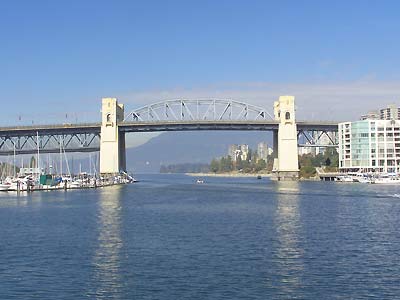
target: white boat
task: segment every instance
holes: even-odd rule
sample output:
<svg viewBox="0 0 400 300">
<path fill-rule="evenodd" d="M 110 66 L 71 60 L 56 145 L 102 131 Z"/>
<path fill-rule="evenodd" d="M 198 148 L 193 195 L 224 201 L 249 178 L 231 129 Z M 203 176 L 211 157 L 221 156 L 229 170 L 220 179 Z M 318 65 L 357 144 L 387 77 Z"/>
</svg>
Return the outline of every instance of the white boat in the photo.
<svg viewBox="0 0 400 300">
<path fill-rule="evenodd" d="M 353 179 L 354 182 L 365 183 L 372 183 L 372 178 L 366 175 L 361 175 L 359 176 L 358 176 L 354 178 Z"/>
<path fill-rule="evenodd" d="M 1 183 L 0 186 L 0 191 L 8 191 L 11 186 L 10 184 L 5 184 Z"/>
<path fill-rule="evenodd" d="M 77 188 L 81 188 L 83 185 L 83 183 L 81 179 L 76 179 L 78 180 L 73 180 L 69 182 L 68 182 L 67 186 L 69 187 L 67 188 L 73 188 L 71 189 Z"/>
<path fill-rule="evenodd" d="M 25 191 L 34 189 L 35 184 L 35 180 L 30 176 L 22 176 L 12 180 L 10 186 L 9 190 L 12 191 Z"/>
<path fill-rule="evenodd" d="M 336 181 L 343 182 L 354 182 L 353 179 L 353 177 L 346 174 L 347 175 L 341 175 L 336 177 Z"/>
<path fill-rule="evenodd" d="M 380 174 L 380 175 L 374 178 L 372 183 L 377 184 L 400 184 L 400 177 L 397 176 L 397 174 Z"/>
<path fill-rule="evenodd" d="M 347 182 L 366 183 L 372 183 L 372 181 L 373 179 L 371 174 L 359 172 L 349 172 L 349 173 L 341 175 L 336 177 L 336 180 L 340 182 Z"/>
</svg>

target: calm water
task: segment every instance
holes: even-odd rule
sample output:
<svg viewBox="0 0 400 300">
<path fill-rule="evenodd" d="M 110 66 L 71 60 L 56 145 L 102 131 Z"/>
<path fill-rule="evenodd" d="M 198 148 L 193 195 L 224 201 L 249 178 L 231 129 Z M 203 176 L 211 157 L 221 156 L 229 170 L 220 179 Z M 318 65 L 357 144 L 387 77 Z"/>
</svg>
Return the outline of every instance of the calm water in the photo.
<svg viewBox="0 0 400 300">
<path fill-rule="evenodd" d="M 312 182 L 278 183 L 252 178 L 206 178 L 204 184 L 194 184 L 195 178 L 178 175 L 140 175 L 138 184 L 93 190 L 37 192 L 27 195 L 0 193 L 0 299 L 374 299 L 400 299 L 400 187 Z"/>
</svg>

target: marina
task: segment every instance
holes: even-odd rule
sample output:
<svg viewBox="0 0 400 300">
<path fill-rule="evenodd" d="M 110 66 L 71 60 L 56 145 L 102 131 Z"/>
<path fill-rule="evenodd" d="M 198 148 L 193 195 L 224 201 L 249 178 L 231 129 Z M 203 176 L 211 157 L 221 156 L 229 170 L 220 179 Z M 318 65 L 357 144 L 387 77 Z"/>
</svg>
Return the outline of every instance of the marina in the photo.
<svg viewBox="0 0 400 300">
<path fill-rule="evenodd" d="M 396 173 L 372 173 L 352 172 L 351 172 L 336 176 L 335 181 L 339 182 L 350 183 L 359 183 L 378 184 L 382 184 L 395 185 L 400 184 L 400 176 Z"/>
<path fill-rule="evenodd" d="M 126 173 L 121 173 L 114 176 L 103 177 L 94 176 L 85 173 L 75 176 L 41 175 L 39 178 L 30 175 L 24 176 L 19 176 L 15 178 L 11 177 L 7 177 L 0 185 L 0 192 L 27 192 L 40 191 L 61 190 L 82 189 L 97 188 L 109 186 L 133 183 L 138 181 L 133 176 Z"/>
</svg>

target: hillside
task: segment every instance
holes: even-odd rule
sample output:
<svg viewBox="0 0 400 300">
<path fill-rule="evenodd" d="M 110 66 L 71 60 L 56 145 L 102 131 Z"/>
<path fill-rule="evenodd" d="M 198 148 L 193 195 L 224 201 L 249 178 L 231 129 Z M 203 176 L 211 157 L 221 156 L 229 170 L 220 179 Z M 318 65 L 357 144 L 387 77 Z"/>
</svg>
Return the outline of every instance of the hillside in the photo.
<svg viewBox="0 0 400 300">
<path fill-rule="evenodd" d="M 136 173 L 150 173 L 159 172 L 161 165 L 180 163 L 209 163 L 213 158 L 227 155 L 229 145 L 234 144 L 249 144 L 250 148 L 256 149 L 258 143 L 264 141 L 272 145 L 271 133 L 255 131 L 197 131 L 195 132 L 167 132 L 153 138 L 143 145 L 133 148 L 128 148 L 126 152 L 127 154 L 127 169 Z"/>
</svg>

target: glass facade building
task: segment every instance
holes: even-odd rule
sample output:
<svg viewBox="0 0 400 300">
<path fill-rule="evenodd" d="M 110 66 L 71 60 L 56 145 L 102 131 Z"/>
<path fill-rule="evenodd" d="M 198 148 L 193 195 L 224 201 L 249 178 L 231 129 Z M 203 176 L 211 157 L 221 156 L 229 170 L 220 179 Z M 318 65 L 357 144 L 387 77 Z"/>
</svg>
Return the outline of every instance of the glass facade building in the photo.
<svg viewBox="0 0 400 300">
<path fill-rule="evenodd" d="M 361 121 L 339 123 L 339 167 L 341 171 L 346 172 L 352 171 L 373 172 L 393 172 L 400 173 L 400 120 L 363 120 Z"/>
</svg>

